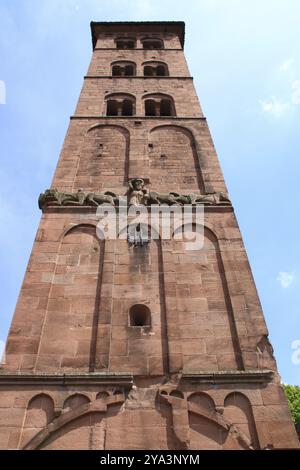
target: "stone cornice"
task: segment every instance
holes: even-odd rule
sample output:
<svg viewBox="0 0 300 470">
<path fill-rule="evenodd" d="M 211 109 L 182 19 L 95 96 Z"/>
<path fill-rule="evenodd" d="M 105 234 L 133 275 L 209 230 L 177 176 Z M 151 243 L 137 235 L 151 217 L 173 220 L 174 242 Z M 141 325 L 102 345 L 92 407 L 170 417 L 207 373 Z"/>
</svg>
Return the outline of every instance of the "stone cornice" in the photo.
<svg viewBox="0 0 300 470">
<path fill-rule="evenodd" d="M 19 373 L 11 373 L 0 371 L 0 386 L 7 385 L 86 385 L 121 385 L 131 389 L 133 382 L 133 375 L 129 373 L 88 373 L 66 374 L 41 374 Z"/>
<path fill-rule="evenodd" d="M 207 371 L 183 372 L 181 379 L 183 381 L 187 381 L 191 383 L 207 383 L 214 384 L 221 383 L 219 384 L 228 383 L 265 383 L 273 380 L 274 372 L 270 370 L 246 370 L 244 371 Z"/>
<path fill-rule="evenodd" d="M 183 52 L 183 49 L 181 48 L 171 48 L 155 49 L 151 49 L 137 48 L 137 47 L 130 49 L 119 49 L 115 47 L 110 48 L 108 47 L 104 48 L 96 47 L 95 46 L 94 51 L 101 51 L 106 50 L 113 51 L 111 50 L 118 52 L 120 55 L 120 53 L 136 51 L 141 51 L 146 52 L 144 51 L 155 53 L 163 51 L 179 51 Z"/>
<path fill-rule="evenodd" d="M 182 21 L 128 21 L 106 22 L 96 22 L 92 21 L 90 24 L 91 29 L 93 49 L 96 49 L 97 38 L 99 37 L 99 33 L 115 33 L 119 34 L 126 33 L 161 33 L 165 34 L 174 33 L 178 35 L 182 49 L 184 48 L 185 32 L 185 23 Z"/>
<path fill-rule="evenodd" d="M 43 213 L 67 212 L 80 213 L 82 212 L 96 214 L 97 210 L 97 207 L 87 206 L 57 206 L 53 205 L 53 206 L 49 205 L 48 207 L 44 207 L 42 210 Z M 234 212 L 234 208 L 232 206 L 220 205 L 205 205 L 205 212 Z M 145 206 L 150 210 L 151 206 Z M 118 213 L 117 205 L 115 208 Z"/>
<path fill-rule="evenodd" d="M 76 119 L 105 119 L 110 120 L 115 119 L 126 120 L 130 119 L 131 120 L 172 120 L 177 121 L 194 120 L 194 121 L 198 120 L 202 120 L 206 121 L 206 117 L 192 117 L 170 116 L 137 116 L 139 115 L 131 116 L 113 116 L 93 115 L 72 115 L 70 118 L 71 120 Z"/>
<path fill-rule="evenodd" d="M 83 79 L 130 79 L 128 80 L 137 79 L 166 79 L 187 80 L 193 80 L 193 76 L 136 76 L 138 75 L 132 76 L 119 76 L 105 75 L 107 76 L 99 75 L 87 75 L 83 77 L 85 78 Z"/>
<path fill-rule="evenodd" d="M 15 385 L 13 386 L 36 385 L 58 385 L 62 386 L 81 385 L 117 385 L 131 388 L 134 381 L 134 375 L 131 373 L 87 373 L 61 374 L 49 374 L 43 373 L 39 374 L 29 373 L 13 373 L 4 371 L 0 371 L 0 386 Z M 201 384 L 205 383 L 210 384 L 265 383 L 272 381 L 275 375 L 274 371 L 268 370 L 248 370 L 244 371 L 207 371 L 183 372 L 181 378 L 181 382 L 197 383 Z"/>
</svg>

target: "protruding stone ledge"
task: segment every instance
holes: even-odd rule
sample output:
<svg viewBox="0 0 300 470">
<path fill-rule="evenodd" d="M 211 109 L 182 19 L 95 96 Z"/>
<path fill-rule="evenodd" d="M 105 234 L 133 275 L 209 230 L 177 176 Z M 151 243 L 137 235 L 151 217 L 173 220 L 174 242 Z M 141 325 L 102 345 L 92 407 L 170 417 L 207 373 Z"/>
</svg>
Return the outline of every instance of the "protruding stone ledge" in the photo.
<svg viewBox="0 0 300 470">
<path fill-rule="evenodd" d="M 79 119 L 77 120 L 88 119 L 96 119 L 111 120 L 115 119 L 120 120 L 145 120 L 143 121 L 152 120 L 156 121 L 161 120 L 180 121 L 184 121 L 188 120 L 193 121 L 202 120 L 206 121 L 206 117 L 202 116 L 195 117 L 191 116 L 148 116 L 140 115 L 142 116 L 137 115 L 129 116 L 115 116 L 95 115 L 76 115 L 69 116 L 71 120 Z"/>
<path fill-rule="evenodd" d="M 50 205 L 43 208 L 42 211 L 44 213 L 87 213 L 96 214 L 97 210 L 97 207 L 85 206 L 60 206 Z M 234 212 L 234 208 L 232 206 L 220 205 L 215 205 L 205 206 L 205 212 Z M 150 213 L 151 206 L 146 206 Z M 119 208 L 115 206 L 116 212 L 118 212 Z"/>
<path fill-rule="evenodd" d="M 130 79 L 128 80 L 137 79 L 153 79 L 158 80 L 156 79 L 183 80 L 193 80 L 193 76 L 153 76 L 155 75 L 149 76 L 128 75 L 127 76 L 115 75 L 87 75 L 83 77 L 86 79 Z"/>
<path fill-rule="evenodd" d="M 66 374 L 40 374 L 18 373 L 9 373 L 0 371 L 0 387 L 6 385 L 69 385 L 115 385 L 122 386 L 128 389 L 132 387 L 133 381 L 133 375 L 124 373 L 88 373 Z"/>
<path fill-rule="evenodd" d="M 264 383 L 268 382 L 272 380 L 274 376 L 274 372 L 270 370 L 249 370 L 245 371 L 203 371 L 183 372 L 181 379 L 183 381 L 187 381 L 191 383 L 206 383 L 213 384 L 217 383 L 219 384 L 230 383 L 234 384 L 239 383 Z"/>
<path fill-rule="evenodd" d="M 114 52 L 120 53 L 120 51 L 124 51 L 124 49 L 118 49 L 115 47 L 110 47 L 104 48 L 96 47 L 95 46 L 94 51 L 116 51 Z M 126 49 L 126 51 L 149 51 L 153 53 L 157 50 L 153 49 L 150 49 L 138 48 L 137 47 L 133 49 Z M 179 51 L 183 52 L 183 49 L 181 48 L 165 48 L 163 49 L 157 49 L 160 51 Z"/>
</svg>

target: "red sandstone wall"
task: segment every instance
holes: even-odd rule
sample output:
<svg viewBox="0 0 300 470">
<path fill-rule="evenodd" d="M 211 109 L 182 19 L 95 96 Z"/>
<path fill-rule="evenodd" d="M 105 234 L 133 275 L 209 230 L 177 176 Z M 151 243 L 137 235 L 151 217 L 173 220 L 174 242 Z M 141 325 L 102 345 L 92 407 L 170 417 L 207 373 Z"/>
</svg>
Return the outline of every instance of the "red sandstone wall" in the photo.
<svg viewBox="0 0 300 470">
<path fill-rule="evenodd" d="M 125 326 L 128 322 L 128 308 L 135 303 L 147 303 L 152 307 L 154 321 L 153 328 L 158 341 L 162 341 L 160 330 L 154 328 L 165 301 L 170 368 L 174 372 L 182 370 L 183 364 L 190 370 L 226 370 L 238 367 L 276 369 L 272 354 L 266 338 L 267 332 L 252 276 L 234 216 L 230 211 L 208 212 L 204 220 L 207 226 L 207 250 L 186 253 L 182 242 L 162 241 L 162 252 L 159 260 L 156 242 L 142 249 L 142 258 L 137 257 L 125 240 L 106 242 L 102 249 L 95 235 L 96 219 L 92 209 L 84 213 L 64 209 L 44 214 L 40 226 L 16 309 L 8 341 L 5 368 L 15 370 L 56 370 L 70 367 L 88 369 L 93 352 L 88 346 L 92 336 L 92 322 L 97 318 L 100 368 L 111 366 L 116 371 L 118 360 L 122 371 L 132 372 L 139 368 L 141 373 L 146 373 L 139 354 L 132 353 L 132 359 L 127 345 L 117 348 L 119 360 L 114 356 L 116 348 L 108 349 L 107 343 L 111 338 L 118 341 L 129 341 L 131 333 Z M 147 341 L 154 357 L 159 356 L 160 346 L 154 349 L 153 336 L 145 336 L 140 344 Z M 198 343 L 194 358 L 188 353 L 192 339 Z M 158 273 L 163 273 L 163 283 L 158 277 Z M 96 295 L 101 298 L 96 306 Z"/>
<path fill-rule="evenodd" d="M 7 344 L 6 362 L 1 365 L 1 374 L 60 374 L 102 372 L 134 374 L 134 386 L 105 385 L 59 384 L 40 377 L 37 385 L 17 382 L 0 386 L 0 448 L 89 449 L 228 449 L 298 447 L 298 442 L 284 395 L 279 384 L 267 330 L 239 229 L 232 209 L 216 207 L 205 211 L 205 245 L 203 250 L 187 252 L 185 242 L 173 239 L 152 241 L 148 247 L 137 249 L 129 246 L 126 240 L 99 241 L 96 235 L 97 220 L 94 209 L 63 208 L 45 211 L 42 217 L 18 301 Z M 63 191 L 85 191 L 126 193 L 128 178 L 144 177 L 150 190 L 164 192 L 176 191 L 183 194 L 227 191 L 206 121 L 203 116 L 177 34 L 155 32 L 155 36 L 164 38 L 165 50 L 142 50 L 141 39 L 150 33 L 138 30 L 136 50 L 116 50 L 114 44 L 115 34 L 103 33 L 99 37 L 74 117 L 71 121 L 51 186 Z M 174 99 L 177 117 L 144 119 L 143 98 L 148 93 L 166 93 Z M 105 98 L 111 92 L 130 92 L 136 99 L 136 116 L 105 118 Z M 151 325 L 145 328 L 130 326 L 129 309 L 136 303 L 147 305 L 151 313 Z M 136 78 L 108 78 L 114 60 L 134 60 L 137 70 Z M 162 60 L 168 64 L 170 78 L 143 78 L 143 63 L 148 60 Z M 213 386 L 205 382 L 203 373 L 223 372 Z M 263 379 L 251 374 L 251 369 L 262 374 Z M 275 374 L 273 379 L 266 373 L 270 368 Z M 196 378 L 184 378 L 187 373 L 196 374 Z M 243 380 L 240 371 L 249 372 Z"/>
<path fill-rule="evenodd" d="M 290 417 L 283 390 L 276 383 L 266 386 L 248 385 L 190 386 L 184 385 L 180 392 L 169 385 L 150 384 L 145 381 L 128 393 L 119 387 L 75 387 L 66 386 L 62 388 L 54 387 L 41 389 L 31 386 L 12 390 L 8 387 L 0 392 L 1 409 L 0 418 L 0 449 L 21 449 L 25 448 L 37 449 L 107 449 L 186 449 L 246 449 L 250 446 L 256 448 L 293 448 L 299 445 Z"/>
</svg>

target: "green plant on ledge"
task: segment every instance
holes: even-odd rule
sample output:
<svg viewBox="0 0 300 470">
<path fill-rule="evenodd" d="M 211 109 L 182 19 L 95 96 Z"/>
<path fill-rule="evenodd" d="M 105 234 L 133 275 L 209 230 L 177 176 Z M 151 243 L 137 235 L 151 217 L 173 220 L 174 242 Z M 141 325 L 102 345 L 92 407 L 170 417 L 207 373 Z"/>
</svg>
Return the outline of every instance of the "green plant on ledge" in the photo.
<svg viewBox="0 0 300 470">
<path fill-rule="evenodd" d="M 299 438 L 300 440 L 300 386 L 288 385 L 283 385 L 285 393 L 287 397 L 289 406 L 296 429 Z"/>
</svg>

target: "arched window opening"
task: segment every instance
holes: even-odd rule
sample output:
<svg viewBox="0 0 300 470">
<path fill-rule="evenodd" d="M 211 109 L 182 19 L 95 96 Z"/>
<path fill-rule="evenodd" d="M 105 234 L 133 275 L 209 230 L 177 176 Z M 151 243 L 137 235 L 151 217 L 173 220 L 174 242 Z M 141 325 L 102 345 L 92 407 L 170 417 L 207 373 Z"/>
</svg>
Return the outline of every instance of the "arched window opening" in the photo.
<svg viewBox="0 0 300 470">
<path fill-rule="evenodd" d="M 175 116 L 175 107 L 172 98 L 160 96 L 161 95 L 153 95 L 145 100 L 145 116 Z"/>
<path fill-rule="evenodd" d="M 118 102 L 115 100 L 108 100 L 107 103 L 107 116 L 117 116 L 118 114 Z"/>
<path fill-rule="evenodd" d="M 134 115 L 135 111 L 135 99 L 133 96 L 125 94 L 124 95 L 120 94 L 116 94 L 107 97 L 107 116 L 130 116 Z"/>
<path fill-rule="evenodd" d="M 148 38 L 150 39 L 145 39 L 142 41 L 143 47 L 143 49 L 163 49 L 163 42 L 159 39 L 154 39 Z"/>
<path fill-rule="evenodd" d="M 122 74 L 122 70 L 121 66 L 117 65 L 114 65 L 112 68 L 112 75 L 115 76 L 121 76 Z"/>
<path fill-rule="evenodd" d="M 159 65 L 158 67 L 157 65 L 156 71 L 156 75 L 159 76 L 165 76 L 167 75 L 166 71 L 166 67 L 163 65 Z"/>
<path fill-rule="evenodd" d="M 160 103 L 160 116 L 170 116 L 172 115 L 172 111 L 171 102 L 169 99 L 162 99 Z"/>
<path fill-rule="evenodd" d="M 153 61 L 155 62 L 148 63 L 144 65 L 144 76 L 168 76 L 168 69 L 166 64 L 157 62 Z"/>
<path fill-rule="evenodd" d="M 138 327 L 151 326 L 151 314 L 150 310 L 146 305 L 140 304 L 136 304 L 131 307 L 129 313 L 129 318 L 130 326 L 134 327 Z"/>
<path fill-rule="evenodd" d="M 116 41 L 116 45 L 117 49 L 134 49 L 135 47 L 135 40 L 133 39 L 117 39 Z"/>
<path fill-rule="evenodd" d="M 154 74 L 154 70 L 152 66 L 145 66 L 144 69 L 144 76 L 153 76 Z"/>
<path fill-rule="evenodd" d="M 156 116 L 156 110 L 155 101 L 150 99 L 145 101 L 145 115 L 148 116 Z"/>
<path fill-rule="evenodd" d="M 131 100 L 127 99 L 126 98 L 123 102 L 122 109 L 122 115 L 125 116 L 132 116 L 133 114 L 133 104 Z"/>
<path fill-rule="evenodd" d="M 136 75 L 136 67 L 134 63 L 129 63 L 124 61 L 120 61 L 120 62 L 112 64 L 112 76 L 132 76 Z"/>
<path fill-rule="evenodd" d="M 133 76 L 134 74 L 134 69 L 132 65 L 126 65 L 125 68 L 125 76 Z"/>
</svg>

